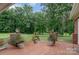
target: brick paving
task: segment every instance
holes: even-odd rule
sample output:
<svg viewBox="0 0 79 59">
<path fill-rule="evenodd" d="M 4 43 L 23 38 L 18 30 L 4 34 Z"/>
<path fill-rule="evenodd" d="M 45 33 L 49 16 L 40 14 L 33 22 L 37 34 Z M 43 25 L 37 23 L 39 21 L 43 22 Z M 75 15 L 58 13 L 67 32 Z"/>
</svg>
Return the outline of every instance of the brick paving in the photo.
<svg viewBox="0 0 79 59">
<path fill-rule="evenodd" d="M 18 49 L 12 46 L 8 46 L 10 47 L 4 50 L 0 51 L 0 55 L 79 55 L 79 52 L 74 51 L 73 48 L 73 44 L 68 43 L 61 41 L 63 42 L 59 41 L 55 43 L 57 44 L 54 46 L 48 46 L 47 42 L 46 42 L 41 41 L 41 42 L 36 43 L 38 44 L 31 43 L 33 42 L 28 42 L 23 49 Z"/>
</svg>

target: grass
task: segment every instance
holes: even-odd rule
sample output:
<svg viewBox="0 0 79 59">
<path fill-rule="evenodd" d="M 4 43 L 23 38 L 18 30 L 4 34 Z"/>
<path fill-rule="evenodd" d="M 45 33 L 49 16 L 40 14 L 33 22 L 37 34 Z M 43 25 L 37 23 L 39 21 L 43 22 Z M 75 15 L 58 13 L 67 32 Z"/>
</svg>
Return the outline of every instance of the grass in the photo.
<svg viewBox="0 0 79 59">
<path fill-rule="evenodd" d="M 59 41 L 64 41 L 70 43 L 72 43 L 72 36 L 64 36 L 62 37 L 58 37 Z"/>
<path fill-rule="evenodd" d="M 72 37 L 70 36 L 64 36 L 62 37 L 58 37 L 59 42 L 60 41 L 63 41 L 71 43 L 72 41 Z M 32 35 L 34 34 L 22 34 L 22 38 L 26 41 L 30 41 L 32 39 Z M 10 33 L 0 33 L 0 39 L 2 39 L 7 40 L 9 37 Z M 39 35 L 39 36 L 41 40 L 45 40 L 46 41 L 48 37 L 48 34 L 43 34 L 45 35 Z"/>
<path fill-rule="evenodd" d="M 22 38 L 26 41 L 30 41 L 32 38 L 33 34 L 22 34 Z M 47 40 L 48 36 L 49 35 L 39 35 L 40 39 L 43 40 Z"/>
<path fill-rule="evenodd" d="M 8 38 L 9 37 L 9 33 L 0 33 L 0 38 Z"/>
</svg>

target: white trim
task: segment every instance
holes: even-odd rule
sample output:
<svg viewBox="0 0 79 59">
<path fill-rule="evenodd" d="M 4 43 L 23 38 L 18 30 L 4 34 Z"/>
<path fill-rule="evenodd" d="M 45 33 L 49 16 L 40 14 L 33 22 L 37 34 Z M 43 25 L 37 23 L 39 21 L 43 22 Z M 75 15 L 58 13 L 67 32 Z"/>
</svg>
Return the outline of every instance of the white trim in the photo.
<svg viewBox="0 0 79 59">
<path fill-rule="evenodd" d="M 79 0 L 0 0 L 0 3 L 5 3 L 3 2 L 8 3 L 78 3 L 79 1 Z"/>
</svg>

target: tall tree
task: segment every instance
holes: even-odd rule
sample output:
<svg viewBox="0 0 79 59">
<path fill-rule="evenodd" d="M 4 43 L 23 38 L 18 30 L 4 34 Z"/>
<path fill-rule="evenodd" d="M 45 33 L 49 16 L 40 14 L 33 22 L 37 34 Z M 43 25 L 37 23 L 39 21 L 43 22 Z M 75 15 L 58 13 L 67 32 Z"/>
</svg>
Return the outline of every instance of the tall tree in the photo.
<svg viewBox="0 0 79 59">
<path fill-rule="evenodd" d="M 70 11 L 72 7 L 72 4 L 62 3 L 57 3 L 59 4 L 55 3 L 52 3 L 54 4 L 50 3 L 50 4 L 42 4 L 44 7 L 43 11 L 46 12 L 46 16 L 48 20 L 49 25 L 49 29 L 54 29 L 54 31 L 56 31 L 62 34 L 63 34 L 66 29 L 66 33 L 67 31 L 68 33 L 67 28 L 68 25 L 67 24 L 69 19 L 68 18 Z"/>
</svg>

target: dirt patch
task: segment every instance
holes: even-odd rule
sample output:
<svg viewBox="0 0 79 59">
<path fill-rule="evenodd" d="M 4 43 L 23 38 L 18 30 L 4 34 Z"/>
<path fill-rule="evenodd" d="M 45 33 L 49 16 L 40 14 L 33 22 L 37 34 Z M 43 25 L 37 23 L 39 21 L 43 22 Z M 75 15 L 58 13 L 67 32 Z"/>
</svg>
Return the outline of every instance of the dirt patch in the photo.
<svg viewBox="0 0 79 59">
<path fill-rule="evenodd" d="M 2 51 L 0 51 L 0 55 L 78 55 L 79 53 L 77 53 L 77 52 L 73 50 L 73 44 L 68 43 L 64 42 L 59 41 L 61 42 L 56 42 L 56 45 L 54 46 L 48 46 L 47 42 L 45 42 L 41 41 L 43 42 L 39 42 L 36 44 L 32 43 L 34 42 L 29 42 L 25 44 L 25 48 L 23 49 L 17 49 L 16 47 L 10 46 L 8 46 L 10 47 Z"/>
</svg>

